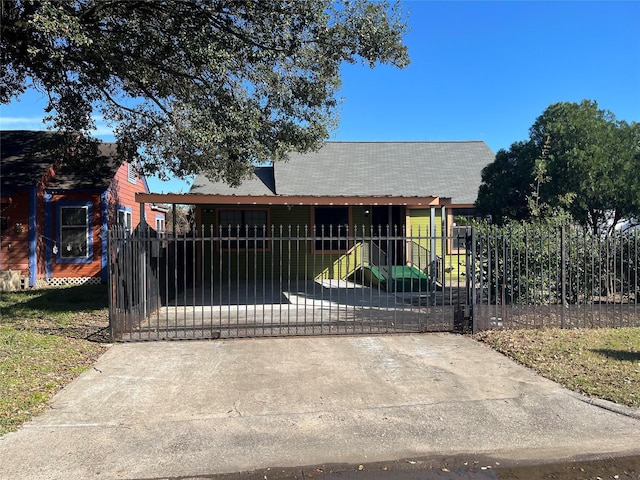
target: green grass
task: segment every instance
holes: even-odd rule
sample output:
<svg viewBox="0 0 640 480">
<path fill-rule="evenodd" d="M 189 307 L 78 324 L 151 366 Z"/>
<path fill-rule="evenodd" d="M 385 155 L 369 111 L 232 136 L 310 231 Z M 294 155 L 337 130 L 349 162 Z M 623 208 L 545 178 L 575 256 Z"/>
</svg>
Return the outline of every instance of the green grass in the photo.
<svg viewBox="0 0 640 480">
<path fill-rule="evenodd" d="M 53 395 L 96 361 L 106 348 L 108 319 L 107 302 L 107 291 L 105 286 L 84 286 L 42 290 L 0 293 L 0 435 L 14 430 L 44 409 L 47 403 Z"/>
<path fill-rule="evenodd" d="M 587 395 L 604 399 L 632 407 L 640 408 L 640 328 L 621 328 L 619 329 L 601 329 L 497 330 L 479 333 L 476 337 L 500 352 L 533 369 L 540 374 L 565 386 L 570 389 Z"/>
</svg>

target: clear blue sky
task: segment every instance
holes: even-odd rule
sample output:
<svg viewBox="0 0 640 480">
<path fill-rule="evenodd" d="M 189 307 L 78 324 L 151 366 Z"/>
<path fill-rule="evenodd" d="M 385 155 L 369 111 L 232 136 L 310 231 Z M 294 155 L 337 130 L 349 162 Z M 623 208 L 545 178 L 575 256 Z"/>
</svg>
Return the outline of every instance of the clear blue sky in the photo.
<svg viewBox="0 0 640 480">
<path fill-rule="evenodd" d="M 596 100 L 602 109 L 610 110 L 621 120 L 640 122 L 640 1 L 564 1 L 512 1 L 474 2 L 452 1 L 405 1 L 411 29 L 405 40 L 413 63 L 403 71 L 382 65 L 372 70 L 365 66 L 345 66 L 343 70 L 342 107 L 340 123 L 331 140 L 484 140 L 494 152 L 528 138 L 528 129 L 549 105 L 563 101 L 579 102 L 583 99 Z M 43 97 L 30 91 L 22 100 L 0 108 L 0 127 L 6 129 L 41 128 Z M 187 191 L 189 187 L 180 182 L 162 183 L 150 178 L 150 189 L 156 192 Z"/>
</svg>

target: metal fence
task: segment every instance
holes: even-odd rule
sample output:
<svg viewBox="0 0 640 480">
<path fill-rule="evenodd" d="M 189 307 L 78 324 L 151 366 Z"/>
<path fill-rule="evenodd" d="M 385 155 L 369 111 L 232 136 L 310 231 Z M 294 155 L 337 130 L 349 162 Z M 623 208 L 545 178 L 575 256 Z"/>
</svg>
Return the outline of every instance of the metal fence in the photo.
<svg viewBox="0 0 640 480">
<path fill-rule="evenodd" d="M 585 327 L 589 328 L 639 326 L 640 322 L 638 313 L 640 254 L 639 246 L 640 232 L 619 232 L 609 235 L 598 235 L 570 226 L 542 226 L 520 225 L 502 229 L 489 227 L 473 229 L 469 244 L 472 252 L 473 278 L 471 284 L 474 308 L 474 329 L 479 330 L 490 328 L 566 328 Z"/>
<path fill-rule="evenodd" d="M 184 236 L 156 235 L 153 231 L 132 233 L 120 230 L 110 231 L 110 321 L 113 340 L 176 339 L 233 337 L 448 331 L 476 331 L 492 328 L 517 328 L 639 326 L 638 309 L 639 233 L 597 236 L 569 227 L 472 228 L 464 238 L 433 237 L 420 232 L 362 229 L 316 232 L 312 227 L 275 227 L 263 228 L 196 229 Z M 454 251 L 452 245 L 465 246 Z"/>
<path fill-rule="evenodd" d="M 124 231 L 110 231 L 111 270 L 110 307 L 111 329 L 114 340 L 168 339 L 266 336 L 449 331 L 463 328 L 464 319 L 459 316 L 470 309 L 458 306 L 467 302 L 466 279 L 462 276 L 444 278 L 444 268 L 436 267 L 445 257 L 431 250 L 437 245 L 444 253 L 446 239 L 384 231 L 365 230 L 316 232 L 309 228 L 273 227 L 267 230 L 255 228 L 212 230 L 197 229 L 185 236 L 130 234 Z M 456 255 L 455 261 L 464 263 L 466 255 Z"/>
</svg>

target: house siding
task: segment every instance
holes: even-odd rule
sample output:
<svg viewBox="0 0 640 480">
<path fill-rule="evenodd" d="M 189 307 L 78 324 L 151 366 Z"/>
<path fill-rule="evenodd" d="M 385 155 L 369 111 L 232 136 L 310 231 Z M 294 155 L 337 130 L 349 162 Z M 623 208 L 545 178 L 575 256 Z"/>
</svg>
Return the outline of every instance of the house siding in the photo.
<svg viewBox="0 0 640 480">
<path fill-rule="evenodd" d="M 52 194 L 50 198 L 50 217 L 54 238 L 41 238 L 40 245 L 45 245 L 46 253 L 51 259 L 51 269 L 39 267 L 38 278 L 58 278 L 62 277 L 69 278 L 81 278 L 100 277 L 102 265 L 102 244 L 100 234 L 102 230 L 101 193 L 90 193 L 73 192 L 75 193 Z M 81 206 L 88 205 L 90 212 L 89 225 L 90 239 L 90 251 L 86 261 L 78 262 L 65 261 L 60 256 L 60 252 L 66 247 L 60 244 L 60 221 L 59 214 L 61 206 L 75 206 Z M 57 253 L 52 251 L 52 240 L 57 249 Z M 46 255 L 39 255 L 40 259 L 44 259 Z"/>
<path fill-rule="evenodd" d="M 117 211 L 119 207 L 129 207 L 132 217 L 132 228 L 136 228 L 141 222 L 140 208 L 139 204 L 135 202 L 135 194 L 141 192 L 148 193 L 148 189 L 146 184 L 142 177 L 137 176 L 135 183 L 130 182 L 128 178 L 128 163 L 124 162 L 117 171 L 111 184 L 107 208 L 109 218 L 107 223 L 110 227 L 116 225 L 117 215 Z M 150 204 L 145 204 L 144 213 L 148 224 L 151 228 L 155 228 L 155 219 L 157 215 L 164 215 L 152 210 Z"/>
<path fill-rule="evenodd" d="M 11 203 L 3 207 L 2 216 L 7 218 L 7 228 L 0 232 L 0 271 L 12 271 L 27 279 L 30 286 L 37 286 L 41 280 L 47 284 L 56 279 L 85 279 L 90 278 L 105 282 L 107 278 L 107 266 L 106 237 L 103 233 L 116 224 L 116 207 L 126 205 L 132 211 L 132 224 L 134 228 L 139 224 L 141 218 L 139 205 L 135 201 L 135 192 L 147 191 L 145 180 L 138 177 L 135 184 L 127 181 L 127 166 L 126 162 L 118 170 L 108 191 L 85 190 L 71 191 L 48 191 L 44 185 L 46 178 L 37 186 L 12 192 Z M 90 238 L 91 250 L 87 259 L 79 262 L 71 262 L 62 260 L 59 255 L 61 247 L 60 242 L 59 207 L 64 204 L 69 205 L 88 205 L 91 211 L 90 226 Z M 155 218 L 165 214 L 151 210 L 151 205 L 146 205 L 144 212 L 152 227 L 155 226 Z M 22 225 L 19 230 L 16 224 Z"/>
<path fill-rule="evenodd" d="M 2 216 L 7 218 L 7 228 L 0 233 L 0 271 L 18 271 L 22 276 L 29 277 L 30 259 L 29 245 L 30 207 L 31 192 L 28 190 L 22 190 L 12 195 L 12 203 L 2 211 Z M 21 224 L 21 228 L 16 226 Z"/>
</svg>

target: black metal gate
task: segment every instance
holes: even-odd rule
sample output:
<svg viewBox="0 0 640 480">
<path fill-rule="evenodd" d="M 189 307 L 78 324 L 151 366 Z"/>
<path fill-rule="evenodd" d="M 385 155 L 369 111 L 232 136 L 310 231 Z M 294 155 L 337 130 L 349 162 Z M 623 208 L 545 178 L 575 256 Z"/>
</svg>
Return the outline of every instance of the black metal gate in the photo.
<svg viewBox="0 0 640 480">
<path fill-rule="evenodd" d="M 117 341 L 303 335 L 400 333 L 436 331 L 463 331 L 470 328 L 472 311 L 468 274 L 470 257 L 465 250 L 455 254 L 448 253 L 452 238 L 400 233 L 360 231 L 317 232 L 306 228 L 273 227 L 269 229 L 238 229 L 232 237 L 228 231 L 196 230 L 185 236 L 158 235 L 154 233 L 113 231 L 109 238 L 111 261 L 110 284 L 110 318 L 112 338 Z M 396 252 L 401 247 L 404 255 L 386 255 L 390 251 Z"/>
</svg>

